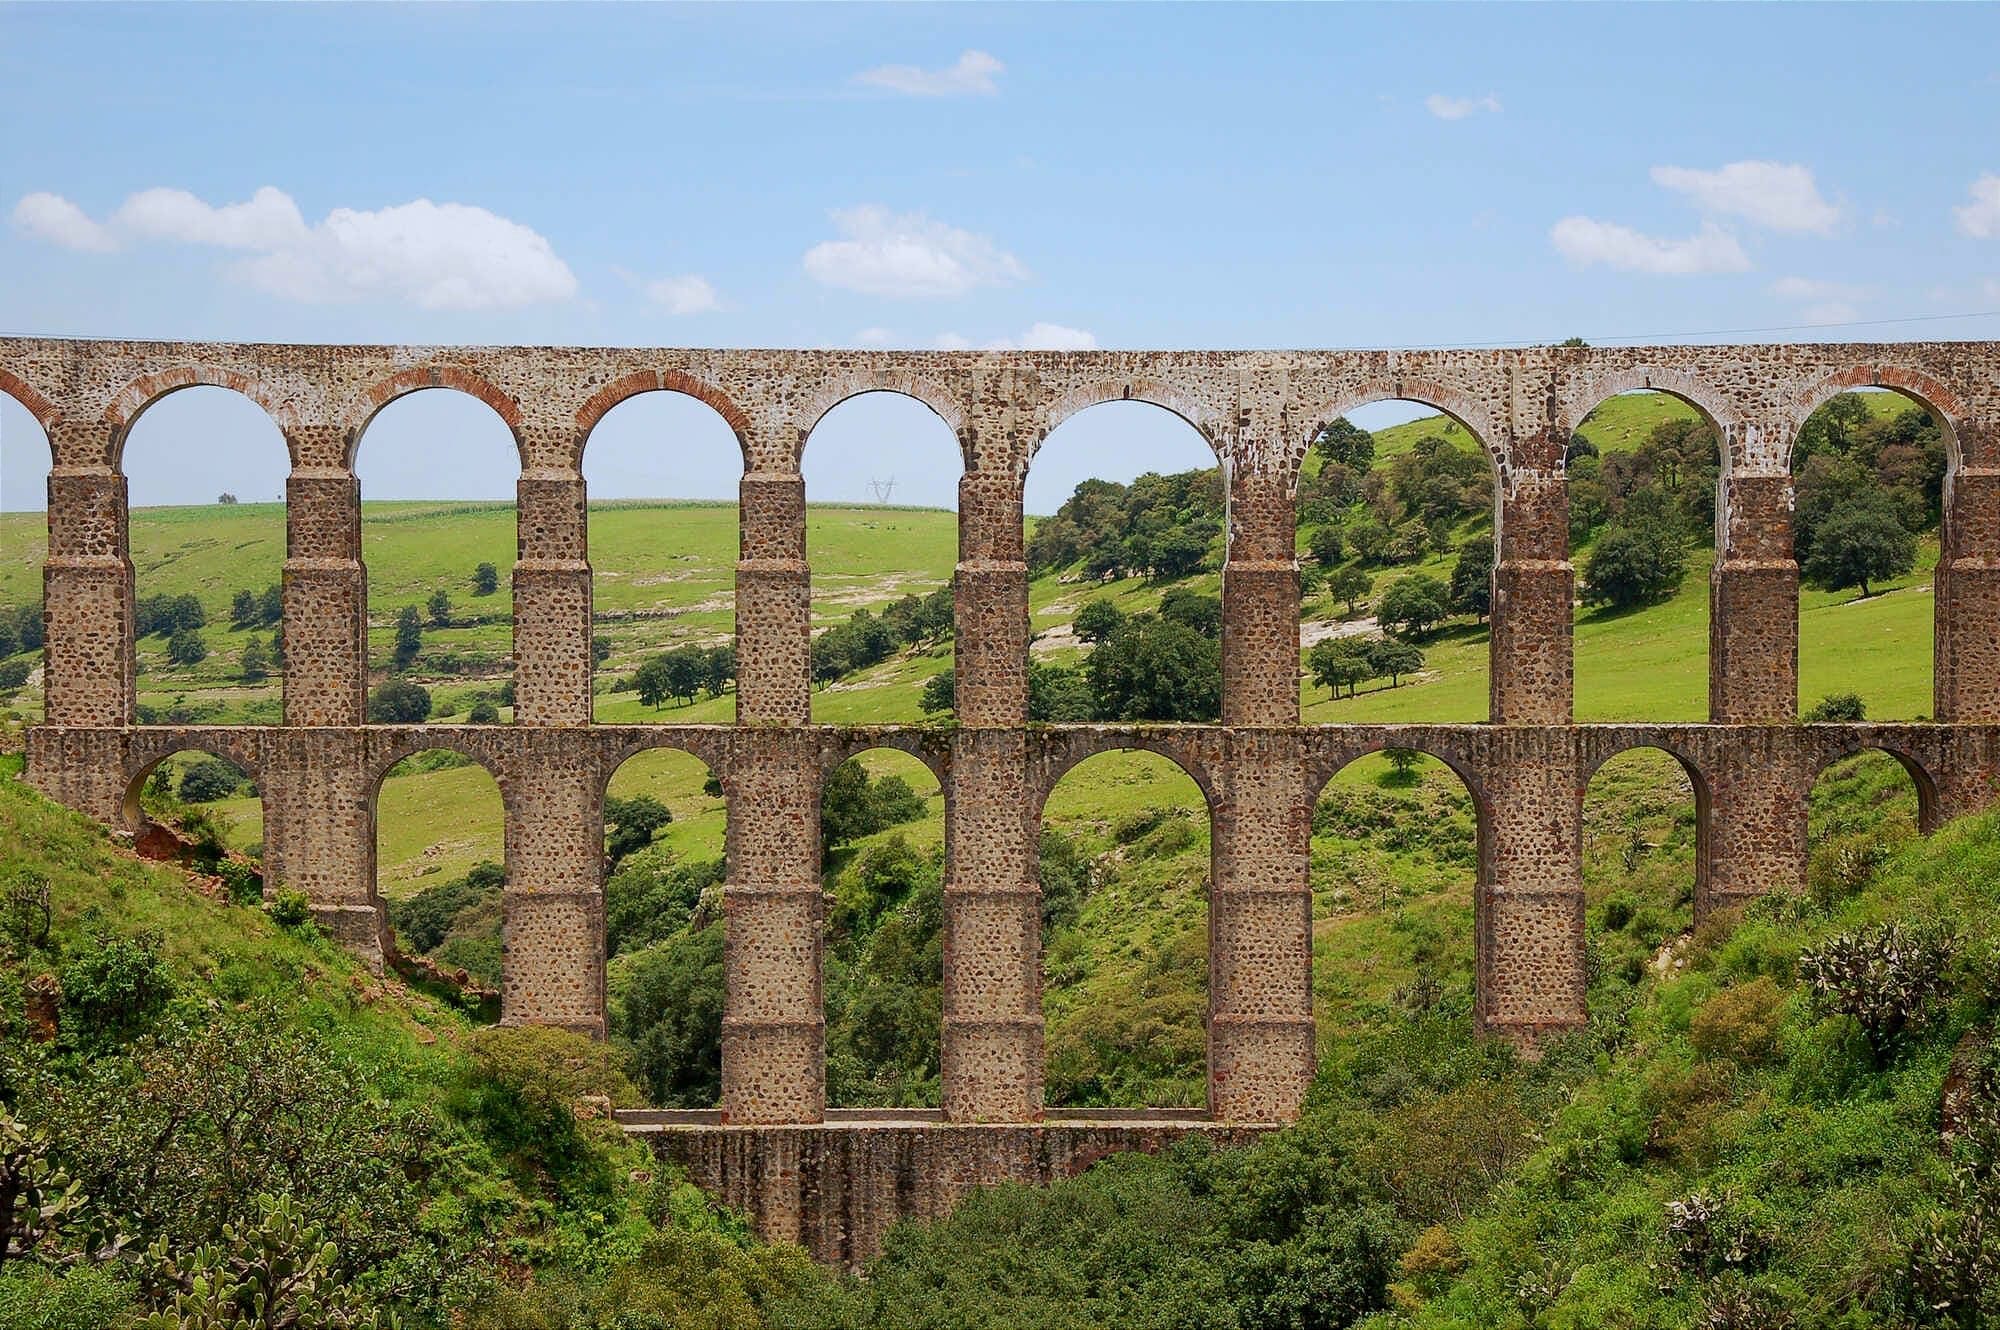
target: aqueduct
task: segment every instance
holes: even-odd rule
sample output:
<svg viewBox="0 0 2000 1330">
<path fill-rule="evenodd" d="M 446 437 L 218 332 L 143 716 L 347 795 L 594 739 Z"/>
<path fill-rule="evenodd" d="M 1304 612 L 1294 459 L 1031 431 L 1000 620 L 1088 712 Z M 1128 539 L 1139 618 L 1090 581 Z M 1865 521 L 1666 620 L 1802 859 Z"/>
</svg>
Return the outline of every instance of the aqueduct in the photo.
<svg viewBox="0 0 2000 1330">
<path fill-rule="evenodd" d="M 1989 803 L 2000 775 L 2000 343 L 1337 352 L 877 352 L 229 345 L 0 338 L 0 387 L 37 417 L 49 437 L 45 722 L 29 732 L 28 779 L 58 800 L 120 826 L 134 785 L 165 754 L 192 746 L 230 757 L 255 774 L 264 800 L 267 875 L 308 893 L 324 925 L 379 965 L 385 924 L 375 885 L 374 794 L 390 765 L 423 748 L 463 751 L 497 774 L 506 807 L 504 1019 L 604 1031 L 602 798 L 620 761 L 653 746 L 690 751 L 720 776 L 728 807 L 722 1109 L 634 1116 L 707 1185 L 756 1212 L 763 1229 L 836 1259 L 867 1252 L 897 1213 L 935 1213 L 971 1184 L 1043 1176 L 1190 1130 L 1234 1136 L 1296 1115 L 1314 1068 L 1308 846 L 1312 805 L 1326 779 L 1353 756 L 1394 744 L 1436 755 L 1467 781 L 1478 814 L 1477 1011 L 1483 1028 L 1519 1039 L 1584 1021 L 1584 909 L 1579 877 L 1582 795 L 1595 767 L 1628 747 L 1658 746 L 1681 760 L 1703 793 L 1698 912 L 1802 881 L 1808 788 L 1826 763 L 1866 747 L 1891 751 L 1917 778 L 1926 826 Z M 1180 414 L 1212 444 L 1228 482 L 1222 717 L 1216 726 L 1029 725 L 1022 481 L 1039 442 L 1072 413 L 1115 398 L 1151 401 Z M 1309 441 L 1322 421 L 1388 397 L 1445 410 L 1487 447 L 1497 475 L 1489 720 L 1483 725 L 1300 725 L 1294 487 Z M 1203 786 L 1212 815 L 1207 1106 L 1182 1115 L 1043 1112 L 1036 810 L 1063 770 L 1096 752 L 1129 746 L 1170 756 Z M 183 728 L 135 726 L 134 585 L 121 454 L 127 431 L 154 401 L 195 383 L 231 387 L 264 407 L 288 444 L 284 725 Z M 371 417 L 395 397 L 428 388 L 467 391 L 494 407 L 519 444 L 518 559 L 513 570 L 516 724 L 409 727 L 366 725 L 365 584 L 354 451 Z M 956 592 L 957 725 L 861 729 L 810 724 L 809 587 L 800 452 L 816 421 L 845 398 L 870 391 L 915 396 L 951 426 L 963 451 Z M 736 592 L 738 722 L 727 727 L 592 723 L 591 585 L 582 456 L 595 423 L 627 396 L 685 392 L 719 411 L 744 450 Z M 1791 556 L 1791 441 L 1817 405 L 1853 387 L 1894 388 L 1939 420 L 1951 451 L 1936 592 L 1934 720 L 1896 725 L 1797 724 L 1797 568 Z M 1723 444 L 1710 621 L 1710 723 L 1578 726 L 1571 717 L 1573 595 L 1563 462 L 1572 430 L 1603 399 L 1638 388 L 1672 392 L 1705 415 Z M 939 772 L 947 795 L 942 1110 L 831 1114 L 825 1104 L 818 815 L 821 779 L 848 755 L 876 745 L 908 750 Z"/>
</svg>

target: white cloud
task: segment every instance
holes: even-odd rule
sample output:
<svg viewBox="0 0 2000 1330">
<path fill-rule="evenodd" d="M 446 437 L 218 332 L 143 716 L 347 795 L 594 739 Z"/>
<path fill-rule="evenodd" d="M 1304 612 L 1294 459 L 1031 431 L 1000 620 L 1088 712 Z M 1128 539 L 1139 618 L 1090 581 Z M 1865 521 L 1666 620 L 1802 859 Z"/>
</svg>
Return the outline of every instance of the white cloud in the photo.
<svg viewBox="0 0 2000 1330">
<path fill-rule="evenodd" d="M 1799 301 L 1852 300 L 1865 294 L 1865 288 L 1829 281 L 1795 276 L 1786 276 L 1773 283 L 1770 288 L 1771 294 L 1781 299 Z"/>
<path fill-rule="evenodd" d="M 104 224 L 92 222 L 73 204 L 52 195 L 31 195 L 15 208 L 16 219 L 46 239 L 76 247 L 111 248 L 120 240 L 152 240 L 213 247 L 246 255 L 228 267 L 231 276 L 271 295 L 308 304 L 374 299 L 400 301 L 425 309 L 478 310 L 568 300 L 577 293 L 577 278 L 544 237 L 530 228 L 475 206 L 419 200 L 373 211 L 337 207 L 317 224 L 307 225 L 291 197 L 267 185 L 243 203 L 214 206 L 183 190 L 159 188 L 132 195 Z M 79 246 L 77 236 L 94 242 Z"/>
<path fill-rule="evenodd" d="M 15 224 L 37 238 L 70 249 L 95 252 L 109 252 L 118 248 L 117 239 L 109 229 L 94 221 L 77 205 L 59 196 L 43 191 L 24 196 L 15 206 L 12 215 Z"/>
<path fill-rule="evenodd" d="M 1491 95 L 1475 98 L 1457 98 L 1435 93 L 1425 98 L 1425 106 L 1434 117 L 1449 121 L 1462 120 L 1478 112 L 1499 113 L 1503 108 L 1501 102 Z"/>
<path fill-rule="evenodd" d="M 895 339 L 895 335 L 891 330 L 878 326 L 861 329 L 852 339 L 857 346 L 873 349 L 879 349 L 891 345 Z"/>
<path fill-rule="evenodd" d="M 876 204 L 833 211 L 832 220 L 843 238 L 814 245 L 802 258 L 807 274 L 823 284 L 872 295 L 896 297 L 939 297 L 960 295 L 977 287 L 1003 285 L 1025 279 L 1027 267 L 988 238 L 931 219 L 919 213 L 893 214 Z"/>
<path fill-rule="evenodd" d="M 1098 343 L 1094 335 L 1088 331 L 1046 321 L 1037 321 L 1018 337 L 1006 337 L 991 339 L 977 345 L 977 349 L 990 350 L 1068 351 L 1097 349 Z M 933 339 L 933 348 L 939 350 L 975 350 L 975 343 L 957 332 L 944 332 Z"/>
<path fill-rule="evenodd" d="M 1809 324 L 1830 324 L 1851 323 L 1860 319 L 1860 311 L 1857 306 L 1846 301 L 1834 300 L 1808 305 L 1799 312 L 1802 321 Z"/>
<path fill-rule="evenodd" d="M 2000 238 L 2000 175 L 1988 173 L 1983 175 L 1970 186 L 1970 202 L 1953 209 L 1957 227 L 1963 234 L 1976 238 Z"/>
<path fill-rule="evenodd" d="M 1707 212 L 1742 217 L 1754 223 L 1780 232 L 1829 232 L 1840 218 L 1840 209 L 1821 198 L 1812 171 L 1803 165 L 1741 160 L 1711 171 L 1674 166 L 1653 166 L 1650 175 L 1655 184 L 1688 196 Z"/>
<path fill-rule="evenodd" d="M 1600 264 L 1613 268 L 1665 275 L 1680 275 L 1746 271 L 1752 265 L 1733 235 L 1707 224 L 1696 235 L 1678 241 L 1649 236 L 1624 226 L 1581 216 L 1569 216 L 1552 226 L 1550 236 L 1558 252 L 1579 267 Z"/>
<path fill-rule="evenodd" d="M 668 314 L 677 315 L 689 315 L 714 311 L 721 307 L 714 287 L 706 279 L 697 275 L 683 275 L 659 278 L 646 284 L 645 291 L 649 300 Z"/>
<path fill-rule="evenodd" d="M 858 83 L 910 96 L 937 97 L 997 94 L 995 77 L 1004 71 L 1005 64 L 986 52 L 969 49 L 962 53 L 955 64 L 934 71 L 907 65 L 889 65 L 867 70 L 854 77 Z"/>
</svg>

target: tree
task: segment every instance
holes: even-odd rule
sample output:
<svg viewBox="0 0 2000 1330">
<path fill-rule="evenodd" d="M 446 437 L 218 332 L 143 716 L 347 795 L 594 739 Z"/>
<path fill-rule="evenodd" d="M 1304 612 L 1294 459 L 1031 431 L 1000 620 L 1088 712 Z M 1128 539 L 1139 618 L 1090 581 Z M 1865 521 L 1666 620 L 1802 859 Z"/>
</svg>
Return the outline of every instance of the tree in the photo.
<svg viewBox="0 0 2000 1330">
<path fill-rule="evenodd" d="M 1327 594 L 1345 605 L 1347 615 L 1352 616 L 1357 613 L 1359 604 L 1372 588 L 1372 580 L 1366 572 L 1356 565 L 1348 565 L 1336 569 L 1328 575 L 1324 585 Z"/>
<path fill-rule="evenodd" d="M 1584 564 L 1583 589 L 1585 602 L 1623 609 L 1663 599 L 1675 591 L 1685 575 L 1685 552 L 1677 532 L 1660 522 L 1635 526 L 1611 525 L 1599 538 Z"/>
<path fill-rule="evenodd" d="M 1097 644 L 1110 636 L 1126 623 L 1127 615 L 1112 601 L 1100 597 L 1089 600 L 1078 610 L 1073 625 L 1076 636 L 1088 643 Z"/>
<path fill-rule="evenodd" d="M 254 591 L 246 588 L 235 591 L 231 604 L 231 625 L 239 629 L 251 626 L 258 621 L 258 594 Z"/>
<path fill-rule="evenodd" d="M 489 700 L 483 698 L 473 704 L 468 715 L 468 724 L 495 724 L 499 722 L 499 713 L 497 707 Z"/>
<path fill-rule="evenodd" d="M 258 601 L 257 619 L 260 623 L 268 625 L 281 623 L 283 616 L 283 593 L 281 584 L 274 584 L 267 587 L 260 595 Z"/>
<path fill-rule="evenodd" d="M 609 659 L 612 649 L 612 644 L 609 637 L 602 635 L 593 635 L 592 640 L 592 657 L 594 665 L 602 664 Z"/>
<path fill-rule="evenodd" d="M 1384 591 L 1377 608 L 1377 622 L 1413 636 L 1420 636 L 1449 615 L 1448 594 L 1445 585 L 1427 574 L 1413 574 L 1396 579 Z"/>
<path fill-rule="evenodd" d="M 643 662 L 632 677 L 640 701 L 644 705 L 657 709 L 671 695 L 669 671 L 663 656 L 653 656 Z"/>
<path fill-rule="evenodd" d="M 224 491 L 218 495 L 216 502 L 220 505 L 236 505 L 239 501 L 237 497 L 233 492 Z"/>
<path fill-rule="evenodd" d="M 259 638 L 252 636 L 247 640 L 240 657 L 240 676 L 245 683 L 261 682 L 268 677 L 270 662 L 269 655 Z"/>
<path fill-rule="evenodd" d="M 1031 662 L 1028 676 L 1028 709 L 1030 723 L 1082 722 L 1094 719 L 1097 704 L 1085 672 L 1079 668 L 1044 662 Z"/>
<path fill-rule="evenodd" d="M 1802 719 L 1808 723 L 1841 722 L 1860 722 L 1866 719 L 1865 705 L 1862 697 L 1856 693 L 1827 694 L 1803 714 Z"/>
<path fill-rule="evenodd" d="M 1331 522 L 1314 528 L 1309 538 L 1308 547 L 1313 560 L 1324 568 L 1331 568 L 1344 558 L 1344 539 L 1341 527 Z"/>
<path fill-rule="evenodd" d="M 386 680 L 371 696 L 368 710 L 370 722 L 378 724 L 418 724 L 430 718 L 432 700 L 427 690 L 409 680 L 399 677 Z"/>
<path fill-rule="evenodd" d="M 231 762 L 211 756 L 204 756 L 187 767 L 181 775 L 178 786 L 178 798 L 189 803 L 205 803 L 229 797 L 245 779 L 245 773 Z"/>
<path fill-rule="evenodd" d="M 169 660 L 176 665 L 187 666 L 200 663 L 208 655 L 208 648 L 200 632 L 196 628 L 184 627 L 174 631 L 168 642 L 167 652 Z"/>
<path fill-rule="evenodd" d="M 1219 597 L 1205 595 L 1184 587 L 1170 590 L 1163 597 L 1159 607 L 1160 618 L 1183 625 L 1211 638 L 1219 639 L 1222 629 L 1222 607 Z"/>
<path fill-rule="evenodd" d="M 953 711 L 955 707 L 955 669 L 948 668 L 928 678 L 921 691 L 919 702 L 921 708 L 927 715 Z"/>
<path fill-rule="evenodd" d="M 702 690 L 712 697 L 719 697 L 732 685 L 736 672 L 736 653 L 734 645 L 720 645 L 708 649 L 702 657 L 703 673 L 701 683 Z"/>
<path fill-rule="evenodd" d="M 475 596 L 486 596 L 496 593 L 498 584 L 498 574 L 495 565 L 490 562 L 481 562 L 476 567 L 473 578 L 474 592 Z"/>
<path fill-rule="evenodd" d="M 1858 586 L 1864 599 L 1872 594 L 1869 582 L 1908 573 L 1914 565 L 1915 539 L 1879 496 L 1853 502 L 1837 510 L 1820 525 L 1814 540 L 1812 553 L 1800 570 L 1807 584 L 1833 591 Z"/>
<path fill-rule="evenodd" d="M 399 610 L 395 626 L 394 662 L 397 669 L 407 670 L 419 654 L 422 644 L 422 628 L 418 610 L 414 605 L 406 605 Z"/>
<path fill-rule="evenodd" d="M 629 799 L 605 798 L 603 810 L 606 827 L 607 872 L 613 871 L 629 855 L 650 845 L 658 831 L 673 821 L 671 810 L 650 795 L 642 794 Z"/>
<path fill-rule="evenodd" d="M 1326 462 L 1345 466 L 1358 475 L 1368 472 L 1373 464 L 1375 449 L 1373 436 L 1342 416 L 1323 425 L 1314 440 L 1312 447 Z"/>
<path fill-rule="evenodd" d="M 432 625 L 439 628 L 446 628 L 450 626 L 451 601 L 448 592 L 440 587 L 432 593 L 427 602 L 427 611 Z"/>
<path fill-rule="evenodd" d="M 1383 749 L 1383 753 L 1393 769 L 1393 778 L 1396 783 L 1407 784 L 1412 781 L 1414 769 L 1421 756 L 1417 749 L 1398 746 Z"/>
<path fill-rule="evenodd" d="M 1354 637 L 1324 639 L 1313 646 L 1307 656 L 1308 668 L 1315 683 L 1328 689 L 1335 697 L 1344 686 L 1352 697 L 1358 683 L 1374 676 L 1374 670 L 1362 639 Z"/>
<path fill-rule="evenodd" d="M 1368 644 L 1367 661 L 1377 677 L 1387 675 L 1392 679 L 1392 687 L 1400 686 L 1400 674 L 1414 673 L 1423 667 L 1424 659 L 1423 652 L 1412 643 L 1392 638 L 1378 638 Z"/>
<path fill-rule="evenodd" d="M 1486 538 L 1475 538 L 1460 546 L 1448 587 L 1447 602 L 1450 609 L 1483 620 L 1490 609 L 1492 572 L 1494 560 L 1493 541 Z"/>
<path fill-rule="evenodd" d="M 1084 666 L 1100 720 L 1213 721 L 1220 713 L 1220 643 L 1177 621 L 1140 615 L 1094 649 Z"/>
<path fill-rule="evenodd" d="M 18 651 L 40 650 L 44 644 L 45 623 L 43 607 L 38 603 L 20 606 L 14 613 L 13 626 Z"/>
</svg>

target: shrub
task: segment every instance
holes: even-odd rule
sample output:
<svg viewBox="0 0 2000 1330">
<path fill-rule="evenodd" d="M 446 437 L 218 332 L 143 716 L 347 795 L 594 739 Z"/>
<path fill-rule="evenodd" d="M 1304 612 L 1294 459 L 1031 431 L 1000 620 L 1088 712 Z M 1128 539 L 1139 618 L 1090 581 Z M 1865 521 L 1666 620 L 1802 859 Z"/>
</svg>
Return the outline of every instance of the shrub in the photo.
<svg viewBox="0 0 2000 1330">
<path fill-rule="evenodd" d="M 0 662 L 0 692 L 9 693 L 16 691 L 24 685 L 32 670 L 32 662 L 27 657 Z"/>
<path fill-rule="evenodd" d="M 132 1330 L 140 1323 L 134 1310 L 136 1293 L 123 1271 L 113 1266 L 76 1265 L 59 1271 L 46 1266 L 12 1263 L 0 1278 L 0 1330 Z"/>
<path fill-rule="evenodd" d="M 245 773 L 234 764 L 223 759 L 210 756 L 201 758 L 185 769 L 179 780 L 178 793 L 182 800 L 191 803 L 211 802 L 231 796 L 245 778 Z"/>
<path fill-rule="evenodd" d="M 1923 1027 L 1939 999 L 1950 991 L 1949 970 L 1956 948 L 1956 937 L 1942 925 L 1890 922 L 1839 935 L 1799 957 L 1799 972 L 1821 1008 L 1850 1017 L 1861 1030 L 1878 1067 L 1883 1067 L 1908 1037 Z"/>
<path fill-rule="evenodd" d="M 468 721 L 472 724 L 497 724 L 500 718 L 498 710 L 491 701 L 482 699 L 471 706 Z"/>
<path fill-rule="evenodd" d="M 615 1185 L 606 1157 L 593 1144 L 576 1115 L 575 1106 L 584 1096 L 607 1098 L 615 1108 L 636 1103 L 639 1096 L 624 1072 L 622 1052 L 579 1033 L 540 1026 L 480 1028 L 465 1041 L 471 1064 L 464 1080 L 458 1106 L 478 1124 L 523 1184 L 544 1183 L 563 1203 L 601 1205 Z"/>
<path fill-rule="evenodd" d="M 216 875 L 222 879 L 232 903 L 245 906 L 257 904 L 262 901 L 263 887 L 262 875 L 253 867 L 239 860 L 224 858 L 216 863 Z"/>
<path fill-rule="evenodd" d="M 384 1323 L 379 1311 L 370 1305 L 367 1295 L 340 1277 L 337 1246 L 287 1198 L 260 1195 L 255 1198 L 256 1225 L 236 1221 L 223 1225 L 220 1243 L 202 1245 L 186 1256 L 170 1252 L 165 1238 L 158 1239 L 142 1258 L 150 1284 L 170 1291 L 171 1309 L 157 1312 L 143 1323 L 144 1330 L 280 1330 L 284 1327 L 309 1326 L 317 1330 L 373 1330 Z"/>
<path fill-rule="evenodd" d="M 1825 695 L 1806 712 L 1802 719 L 1808 723 L 1829 722 L 1860 722 L 1866 719 L 1864 702 L 1859 694 L 1850 692 Z"/>
<path fill-rule="evenodd" d="M 208 647 L 200 632 L 194 628 L 181 628 L 174 631 L 169 640 L 167 651 L 168 658 L 175 665 L 187 666 L 197 664 L 208 656 Z"/>
<path fill-rule="evenodd" d="M 418 684 L 399 677 L 390 679 L 380 686 L 369 700 L 369 721 L 378 724 L 418 724 L 429 718 L 432 704 L 430 694 Z"/>
<path fill-rule="evenodd" d="M 1689 1026 L 1689 1042 L 1701 1056 L 1726 1058 L 1743 1066 L 1754 1066 L 1769 1060 L 1775 1054 L 1784 996 L 1768 976 L 1760 976 L 1752 982 L 1717 993 L 1696 1012 Z"/>
<path fill-rule="evenodd" d="M 277 892 L 270 902 L 269 913 L 272 921 L 282 928 L 292 929 L 300 927 L 311 922 L 312 917 L 309 900 L 304 893 L 294 889 L 285 889 Z"/>
<path fill-rule="evenodd" d="M 636 1073 L 652 1102 L 665 1106 L 705 1106 L 715 1103 L 720 1092 L 720 1053 L 723 994 L 723 927 L 719 920 L 696 933 L 681 933 L 635 956 L 624 971 L 619 1002 L 613 1008 L 613 1036 L 631 1050 Z"/>
<path fill-rule="evenodd" d="M 84 1047 L 98 1047 L 127 1040 L 155 1021 L 176 992 L 172 972 L 160 953 L 162 938 L 158 932 L 147 930 L 129 937 L 103 933 L 95 934 L 86 948 L 66 960 L 59 972 L 66 1035 Z"/>
</svg>

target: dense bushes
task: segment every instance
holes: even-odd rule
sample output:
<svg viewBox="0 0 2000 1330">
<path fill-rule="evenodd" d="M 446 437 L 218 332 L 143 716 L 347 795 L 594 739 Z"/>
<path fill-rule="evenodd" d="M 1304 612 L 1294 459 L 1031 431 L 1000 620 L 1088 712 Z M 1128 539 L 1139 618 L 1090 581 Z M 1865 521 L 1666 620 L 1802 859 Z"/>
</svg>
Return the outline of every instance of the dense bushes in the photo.
<svg viewBox="0 0 2000 1330">
<path fill-rule="evenodd" d="M 1095 478 L 1081 482 L 1054 515 L 1037 523 L 1025 549 L 1032 577 L 1076 566 L 1090 579 L 1116 577 L 1130 573 L 1174 580 L 1215 565 L 1225 506 L 1222 479 L 1218 468 L 1164 475 L 1146 472 L 1128 486 Z"/>
</svg>

